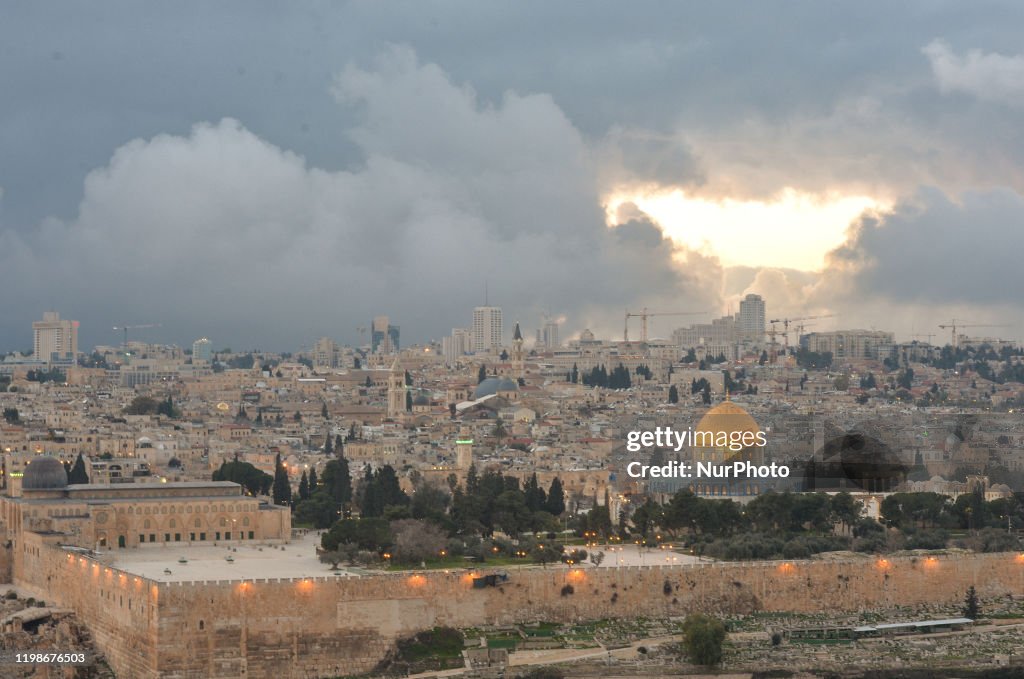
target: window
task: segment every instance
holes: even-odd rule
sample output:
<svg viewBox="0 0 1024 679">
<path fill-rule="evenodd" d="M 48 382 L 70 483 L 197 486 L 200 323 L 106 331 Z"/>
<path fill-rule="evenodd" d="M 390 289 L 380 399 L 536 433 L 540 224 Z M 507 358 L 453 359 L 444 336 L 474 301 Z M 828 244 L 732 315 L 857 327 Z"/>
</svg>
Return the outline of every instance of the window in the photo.
<svg viewBox="0 0 1024 679">
<path fill-rule="evenodd" d="M 206 534 L 205 532 L 201 532 L 200 535 L 200 541 L 205 541 L 206 539 Z"/>
<path fill-rule="evenodd" d="M 164 536 L 164 541 L 166 542 L 170 542 L 170 535 L 169 533 L 165 533 Z"/>
<path fill-rule="evenodd" d="M 254 539 L 254 533 L 253 531 L 249 531 L 248 534 L 248 539 Z"/>
<path fill-rule="evenodd" d="M 215 534 L 215 538 L 216 540 L 220 540 L 221 538 L 221 532 L 217 531 Z"/>
<path fill-rule="evenodd" d="M 189 540 L 191 541 L 195 541 L 196 539 L 196 533 L 192 532 L 190 532 L 189 535 Z"/>
<path fill-rule="evenodd" d="M 176 542 L 180 542 L 181 540 L 181 534 L 179 533 L 175 533 L 174 536 L 174 541 Z"/>
<path fill-rule="evenodd" d="M 232 534 L 230 531 L 225 533 L 225 539 L 227 540 L 231 540 L 232 538 Z"/>
<path fill-rule="evenodd" d="M 139 543 L 144 543 L 146 542 L 144 534 L 140 534 L 139 537 Z"/>
<path fill-rule="evenodd" d="M 151 534 L 153 533 L 149 534 L 149 542 L 155 542 L 155 534 Z"/>
</svg>

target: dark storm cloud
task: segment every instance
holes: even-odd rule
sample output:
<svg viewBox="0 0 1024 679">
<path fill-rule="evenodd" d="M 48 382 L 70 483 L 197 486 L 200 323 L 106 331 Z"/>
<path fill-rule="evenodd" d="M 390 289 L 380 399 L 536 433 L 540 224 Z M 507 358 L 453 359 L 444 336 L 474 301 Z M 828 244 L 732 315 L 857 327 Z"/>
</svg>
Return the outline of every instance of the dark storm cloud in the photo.
<svg viewBox="0 0 1024 679">
<path fill-rule="evenodd" d="M 857 291 L 891 300 L 929 304 L 1020 304 L 1020 291 L 1024 288 L 1024 269 L 1020 264 L 1020 253 L 1024 251 L 1024 197 L 1007 189 L 967 192 L 956 202 L 937 189 L 927 189 L 898 204 L 891 213 L 864 217 L 853 227 L 848 243 L 831 253 L 830 260 L 834 275 L 847 277 Z"/>
<path fill-rule="evenodd" d="M 0 266 L 24 284 L 20 304 L 38 309 L 59 296 L 66 316 L 91 319 L 93 341 L 111 341 L 94 329 L 127 322 L 161 322 L 179 343 L 204 334 L 238 346 L 289 347 L 324 333 L 349 340 L 372 314 L 387 313 L 414 338 L 437 337 L 469 321 L 471 307 L 482 302 L 484 284 L 510 317 L 533 322 L 542 311 L 568 312 L 574 324 L 601 324 L 607 309 L 711 293 L 697 282 L 717 277 L 714 260 L 693 258 L 707 276 L 679 268 L 673 258 L 687 258 L 648 223 L 644 239 L 628 237 L 638 226 L 627 224 L 622 232 L 606 228 L 587 144 L 549 96 L 507 93 L 496 106 L 479 102 L 470 87 L 452 82 L 438 66 L 419 64 L 411 50 L 396 47 L 383 53 L 369 69 L 347 67 L 336 80 L 335 91 L 342 105 L 358 107 L 364 122 L 346 131 L 362 152 L 359 170 L 327 171 L 310 166 L 302 157 L 271 144 L 233 120 L 197 125 L 187 136 L 167 135 L 133 141 L 119 148 L 107 164 L 87 175 L 77 217 L 67 221 L 50 220 L 28 237 L 6 231 Z"/>
<path fill-rule="evenodd" d="M 4 307 L 0 347 L 27 345 L 27 323 L 49 306 L 97 328 L 114 323 L 159 321 L 181 332 L 242 337 L 235 344 L 288 341 L 328 332 L 348 340 L 370 313 L 389 313 L 414 337 L 436 336 L 466 322 L 462 310 L 481 302 L 484 279 L 508 314 L 569 313 L 569 327 L 615 328 L 622 306 L 670 303 L 681 290 L 702 300 L 732 299 L 747 289 L 777 296 L 776 306 L 833 308 L 841 297 L 852 323 L 859 291 L 903 305 L 925 297 L 911 286 L 880 283 L 862 272 L 874 268 L 904 283 L 906 275 L 873 261 L 876 236 L 857 235 L 836 289 L 826 294 L 795 272 L 758 270 L 743 290 L 710 258 L 671 249 L 647 228 L 603 229 L 603 201 L 611 190 L 677 186 L 706 197 L 767 198 L 786 188 L 819 195 L 863 193 L 897 199 L 934 185 L 955 205 L 965 191 L 982 203 L 1024 191 L 1024 137 L 1021 133 L 1024 7 L 1019 3 L 590 3 L 586 4 L 441 2 L 72 4 L 7 3 L 0 24 L 0 264 L 19 291 Z M 986 285 L 970 286 L 955 298 L 965 303 L 993 301 Z M 996 242 L 1013 242 L 1016 223 L 985 231 Z"/>
</svg>

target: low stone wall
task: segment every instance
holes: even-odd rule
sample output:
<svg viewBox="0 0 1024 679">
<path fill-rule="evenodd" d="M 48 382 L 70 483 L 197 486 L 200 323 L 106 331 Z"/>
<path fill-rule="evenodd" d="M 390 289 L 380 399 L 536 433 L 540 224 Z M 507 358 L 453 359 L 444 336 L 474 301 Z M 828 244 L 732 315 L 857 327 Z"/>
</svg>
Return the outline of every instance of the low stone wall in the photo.
<svg viewBox="0 0 1024 679">
<path fill-rule="evenodd" d="M 306 579 L 157 583 L 124 574 L 78 556 L 55 557 L 50 565 L 26 577 L 27 582 L 47 573 L 49 600 L 74 608 L 91 629 L 120 677 L 227 677 L 272 678 L 350 675 L 371 670 L 397 638 L 438 624 L 460 627 L 540 621 L 569 621 L 617 617 L 684 615 L 695 610 L 718 613 L 884 609 L 902 605 L 960 602 L 968 586 L 975 585 L 981 598 L 1024 594 L 1024 556 L 997 554 L 835 561 L 796 561 L 584 569 L 562 567 L 509 569 L 507 581 L 497 587 L 473 588 L 474 571 L 396 573 L 362 578 L 332 577 Z M 125 610 L 122 597 L 144 608 L 141 612 Z"/>
</svg>

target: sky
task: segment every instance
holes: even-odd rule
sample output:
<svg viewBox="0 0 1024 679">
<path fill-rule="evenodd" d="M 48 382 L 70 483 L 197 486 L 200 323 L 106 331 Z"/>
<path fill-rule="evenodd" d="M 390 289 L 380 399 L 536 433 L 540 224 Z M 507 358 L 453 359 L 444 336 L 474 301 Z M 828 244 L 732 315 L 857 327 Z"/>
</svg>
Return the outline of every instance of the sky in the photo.
<svg viewBox="0 0 1024 679">
<path fill-rule="evenodd" d="M 297 350 L 324 335 L 353 344 L 372 316 L 386 314 L 401 328 L 403 344 L 436 339 L 470 323 L 472 307 L 485 301 L 504 307 L 508 335 L 517 319 L 529 338 L 546 314 L 564 319 L 563 338 L 589 328 L 601 337 L 620 337 L 624 311 L 700 312 L 694 322 L 736 310 L 745 293 L 764 295 L 770 318 L 830 315 L 808 329 L 867 328 L 893 330 L 900 339 L 943 337 L 942 322 L 995 325 L 975 333 L 1023 339 L 1024 131 L 1024 6 L 1017 2 L 707 3 L 252 2 L 106 3 L 98 5 L 0 0 L 0 326 L 0 350 L 23 350 L 31 345 L 31 322 L 50 308 L 81 322 L 81 346 L 118 342 L 115 324 L 160 324 L 139 338 L 186 345 L 201 335 L 234 349 Z M 667 337 L 680 318 L 651 320 L 651 335 Z"/>
</svg>

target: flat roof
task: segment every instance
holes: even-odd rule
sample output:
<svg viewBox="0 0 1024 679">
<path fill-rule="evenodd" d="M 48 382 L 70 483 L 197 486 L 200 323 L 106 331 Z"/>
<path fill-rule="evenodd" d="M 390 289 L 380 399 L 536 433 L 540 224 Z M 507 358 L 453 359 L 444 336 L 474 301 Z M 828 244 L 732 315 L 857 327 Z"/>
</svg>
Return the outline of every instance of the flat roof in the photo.
<svg viewBox="0 0 1024 679">
<path fill-rule="evenodd" d="M 100 560 L 121 570 L 160 582 L 182 582 L 195 581 L 277 579 L 333 576 L 336 572 L 341 577 L 359 577 L 359 570 L 341 568 L 333 572 L 328 564 L 321 563 L 316 553 L 320 540 L 319 534 L 312 532 L 282 545 L 257 542 L 219 542 L 215 547 L 211 541 L 203 543 L 173 543 L 146 545 L 128 549 L 108 548 L 101 554 L 114 557 L 111 561 Z M 180 558 L 186 559 L 187 563 L 179 563 Z M 230 555 L 234 562 L 226 561 Z"/>
<path fill-rule="evenodd" d="M 132 490 L 132 486 L 160 488 L 163 489 L 186 488 L 201 488 L 218 487 L 222 488 L 233 487 L 241 487 L 237 483 L 229 481 L 191 481 L 187 482 L 178 482 L 158 483 L 152 482 L 144 484 L 71 484 L 65 487 L 65 490 Z"/>
</svg>

